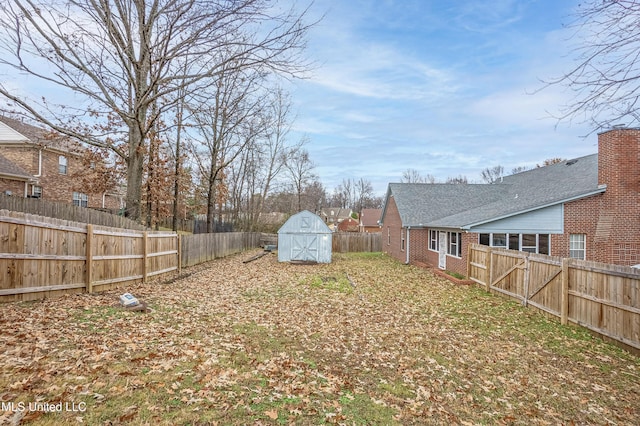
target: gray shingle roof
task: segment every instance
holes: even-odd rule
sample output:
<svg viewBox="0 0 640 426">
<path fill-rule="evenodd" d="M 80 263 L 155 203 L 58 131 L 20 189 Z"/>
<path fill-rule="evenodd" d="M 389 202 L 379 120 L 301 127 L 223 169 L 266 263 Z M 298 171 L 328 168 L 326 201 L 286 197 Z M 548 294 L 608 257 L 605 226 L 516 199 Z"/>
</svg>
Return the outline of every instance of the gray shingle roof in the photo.
<svg viewBox="0 0 640 426">
<path fill-rule="evenodd" d="M 390 183 L 386 198 L 393 194 L 403 225 L 417 227 L 424 226 L 450 228 L 464 228 L 575 199 L 603 192 L 604 188 L 598 186 L 597 153 L 583 157 L 535 169 L 505 177 L 499 182 L 492 184 L 406 184 Z"/>
<path fill-rule="evenodd" d="M 7 158 L 0 154 L 0 175 L 2 175 L 29 180 L 30 179 L 35 179 L 34 177 L 22 168 L 9 160 Z"/>
</svg>

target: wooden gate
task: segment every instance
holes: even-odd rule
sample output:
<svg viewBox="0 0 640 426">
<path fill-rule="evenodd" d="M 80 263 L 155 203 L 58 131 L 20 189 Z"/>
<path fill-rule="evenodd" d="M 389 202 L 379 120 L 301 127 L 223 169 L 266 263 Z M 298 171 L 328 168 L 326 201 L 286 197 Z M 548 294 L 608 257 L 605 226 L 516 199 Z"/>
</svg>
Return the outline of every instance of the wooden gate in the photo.
<svg viewBox="0 0 640 426">
<path fill-rule="evenodd" d="M 562 284 L 562 259 L 557 257 L 492 248 L 474 245 L 469 264 L 470 270 L 468 274 L 472 280 L 486 286 L 487 290 L 492 290 L 520 300 L 525 306 L 529 304 L 537 308 L 555 315 L 560 316 L 561 312 Z"/>
<path fill-rule="evenodd" d="M 529 305 L 560 318 L 561 323 L 566 324 L 570 322 L 580 325 L 623 344 L 640 352 L 640 273 L 636 269 L 625 266 L 604 264 L 602 263 L 527 253 L 472 244 L 469 246 L 467 275 L 470 279 L 486 287 L 487 291 L 495 291 L 519 300 L 525 305 Z"/>
</svg>

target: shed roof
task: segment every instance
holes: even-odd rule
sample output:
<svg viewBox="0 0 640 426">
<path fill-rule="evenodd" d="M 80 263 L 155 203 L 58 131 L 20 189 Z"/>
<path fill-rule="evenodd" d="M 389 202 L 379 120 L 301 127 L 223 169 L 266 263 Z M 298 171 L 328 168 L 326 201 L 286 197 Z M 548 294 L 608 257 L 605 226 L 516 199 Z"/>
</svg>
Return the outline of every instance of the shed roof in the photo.
<svg viewBox="0 0 640 426">
<path fill-rule="evenodd" d="M 456 228 L 467 229 L 476 225 L 603 192 L 607 187 L 598 186 L 597 153 L 587 156 L 539 168 L 508 176 L 493 184 L 413 184 L 391 183 L 388 188 L 385 205 L 385 210 L 390 196 L 394 197 L 402 222 L 403 226 Z"/>
<path fill-rule="evenodd" d="M 321 234 L 326 233 L 331 234 L 332 232 L 329 228 L 319 216 L 306 210 L 304 210 L 291 216 L 281 227 L 278 231 L 278 234 L 309 233 Z"/>
</svg>

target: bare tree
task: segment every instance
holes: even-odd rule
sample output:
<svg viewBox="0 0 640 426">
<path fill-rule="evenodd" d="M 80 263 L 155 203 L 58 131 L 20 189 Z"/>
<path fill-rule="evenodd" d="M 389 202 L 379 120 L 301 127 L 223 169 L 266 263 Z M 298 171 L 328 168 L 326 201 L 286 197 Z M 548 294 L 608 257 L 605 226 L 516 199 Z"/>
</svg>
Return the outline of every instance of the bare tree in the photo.
<svg viewBox="0 0 640 426">
<path fill-rule="evenodd" d="M 302 211 L 302 198 L 304 189 L 315 177 L 313 170 L 315 166 L 314 165 L 310 158 L 307 150 L 303 148 L 303 145 L 309 141 L 306 137 L 301 141 L 299 146 L 295 148 L 289 153 L 285 166 L 292 184 L 293 190 L 297 198 L 297 210 Z"/>
<path fill-rule="evenodd" d="M 221 189 L 224 189 L 224 171 L 252 142 L 264 132 L 264 123 L 260 112 L 263 107 L 260 96 L 255 94 L 257 83 L 262 81 L 261 74 L 230 69 L 220 73 L 216 82 L 210 89 L 213 93 L 203 94 L 200 103 L 192 106 L 195 134 L 194 138 L 204 147 L 204 155 L 196 155 L 195 157 L 205 184 L 207 200 L 207 232 L 214 232 L 215 214 L 216 203 L 221 201 Z M 202 152 L 197 147 L 195 152 Z"/>
<path fill-rule="evenodd" d="M 559 157 L 555 157 L 553 158 L 545 159 L 541 165 L 539 164 L 536 165 L 537 168 L 543 167 L 559 163 L 566 161 L 565 159 Z"/>
<path fill-rule="evenodd" d="M 423 177 L 416 169 L 409 168 L 403 172 L 401 180 L 402 183 L 434 183 L 437 181 L 433 175 L 429 174 Z"/>
<path fill-rule="evenodd" d="M 127 164 L 127 214 L 137 220 L 140 216 L 141 194 L 147 138 L 157 118 L 174 106 L 157 102 L 187 86 L 193 93 L 207 87 L 223 66 L 298 76 L 306 68 L 299 55 L 305 46 L 305 36 L 310 26 L 304 23 L 306 10 L 299 14 L 293 9 L 280 13 L 266 0 L 71 0 L 60 2 L 45 0 L 4 0 L 0 5 L 0 67 L 19 74 L 26 74 L 75 97 L 74 104 L 53 105 L 46 100 L 17 93 L 5 84 L 0 84 L 0 95 L 12 103 L 11 109 L 49 126 L 58 132 L 96 146 L 109 148 Z M 160 106 L 155 114 L 150 109 L 155 103 Z"/>
<path fill-rule="evenodd" d="M 511 173 L 512 175 L 515 174 L 523 172 L 529 170 L 530 168 L 526 166 L 517 166 L 519 167 L 512 168 Z"/>
<path fill-rule="evenodd" d="M 287 160 L 287 155 L 291 148 L 288 144 L 287 137 L 291 127 L 291 102 L 288 94 L 282 88 L 275 89 L 264 99 L 265 105 L 260 112 L 263 122 L 262 132 L 254 136 L 230 171 L 230 189 L 234 207 L 234 220 L 240 224 L 243 229 L 251 230 L 255 229 L 265 206 L 266 199 L 273 190 L 278 181 L 277 179 L 283 171 Z"/>
<path fill-rule="evenodd" d="M 361 178 L 354 184 L 355 192 L 355 205 L 353 206 L 358 215 L 360 214 L 363 208 L 366 208 L 372 198 L 374 198 L 373 187 L 370 181 L 362 178 Z"/>
<path fill-rule="evenodd" d="M 468 180 L 466 176 L 460 175 L 456 177 L 449 177 L 446 179 L 446 183 L 449 184 L 467 184 L 468 182 Z"/>
<path fill-rule="evenodd" d="M 493 183 L 499 180 L 503 176 L 504 168 L 500 165 L 498 165 L 490 168 L 486 168 L 481 172 L 482 178 L 486 183 Z"/>
<path fill-rule="evenodd" d="M 561 120 L 570 120 L 577 119 L 583 122 L 590 122 L 594 130 L 611 127 L 614 123 L 627 123 L 639 121 L 640 64 L 640 2 L 629 0 L 606 1 L 598 0 L 588 0 L 580 3 L 573 20 L 568 26 L 573 32 L 573 38 L 578 40 L 578 46 L 575 50 L 575 66 L 560 77 L 546 81 L 547 85 L 559 84 L 568 86 L 575 94 L 573 100 L 562 108 L 557 118 Z"/>
<path fill-rule="evenodd" d="M 363 178 L 357 180 L 350 178 L 348 179 L 343 179 L 341 184 L 336 187 L 330 201 L 333 207 L 349 208 L 358 213 L 364 208 L 374 208 L 379 202 L 375 197 L 373 193 L 373 187 L 370 181 Z"/>
</svg>

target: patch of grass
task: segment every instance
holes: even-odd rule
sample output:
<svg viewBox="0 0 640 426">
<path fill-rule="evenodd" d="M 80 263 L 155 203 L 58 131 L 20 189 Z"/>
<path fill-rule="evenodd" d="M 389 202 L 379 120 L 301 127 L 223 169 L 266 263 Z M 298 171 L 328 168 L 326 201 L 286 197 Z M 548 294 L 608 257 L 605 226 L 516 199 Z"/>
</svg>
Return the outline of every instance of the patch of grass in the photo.
<svg viewBox="0 0 640 426">
<path fill-rule="evenodd" d="M 448 271 L 448 269 L 445 273 L 457 279 L 462 280 L 466 278 L 465 276 L 459 273 L 452 271 Z"/>
<path fill-rule="evenodd" d="M 309 283 L 311 287 L 316 288 L 335 291 L 342 293 L 349 294 L 353 293 L 353 288 L 346 276 L 342 275 L 316 275 L 311 278 Z"/>
<path fill-rule="evenodd" d="M 385 382 L 379 384 L 378 387 L 381 391 L 386 392 L 396 397 L 401 398 L 408 398 L 414 395 L 414 392 L 406 386 L 403 382 L 395 381 L 390 383 L 385 381 Z"/>
<path fill-rule="evenodd" d="M 401 424 L 393 417 L 398 413 L 395 409 L 375 402 L 367 394 L 354 394 L 346 391 L 339 399 L 341 407 L 341 414 L 349 419 L 349 424 L 364 425 L 397 425 Z"/>
</svg>

